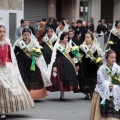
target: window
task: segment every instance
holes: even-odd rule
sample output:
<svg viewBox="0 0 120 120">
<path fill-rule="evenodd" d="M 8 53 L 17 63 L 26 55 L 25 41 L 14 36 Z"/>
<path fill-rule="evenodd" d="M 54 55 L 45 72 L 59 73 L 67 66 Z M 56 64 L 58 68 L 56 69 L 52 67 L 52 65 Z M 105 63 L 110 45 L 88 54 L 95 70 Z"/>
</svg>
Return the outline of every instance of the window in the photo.
<svg viewBox="0 0 120 120">
<path fill-rule="evenodd" d="M 80 0 L 80 10 L 79 14 L 80 18 L 86 21 L 90 20 L 91 14 L 91 0 Z"/>
</svg>

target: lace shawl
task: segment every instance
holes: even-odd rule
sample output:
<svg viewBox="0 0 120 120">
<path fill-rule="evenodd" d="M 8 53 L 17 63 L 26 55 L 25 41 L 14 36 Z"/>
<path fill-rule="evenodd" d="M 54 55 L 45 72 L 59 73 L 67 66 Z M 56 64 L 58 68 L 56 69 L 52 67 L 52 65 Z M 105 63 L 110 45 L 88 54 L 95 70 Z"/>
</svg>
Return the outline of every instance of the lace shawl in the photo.
<svg viewBox="0 0 120 120">
<path fill-rule="evenodd" d="M 99 69 L 97 73 L 97 84 L 95 90 L 97 92 L 98 92 L 102 99 L 102 100 L 106 100 L 107 98 L 109 101 L 110 96 L 113 96 L 114 99 L 113 102 L 115 106 L 116 107 L 114 107 L 116 111 L 120 110 L 120 85 L 113 85 L 113 88 L 111 92 L 108 85 L 112 83 L 112 80 L 110 76 L 106 73 L 105 68 L 108 66 L 105 64 L 103 64 Z M 114 62 L 112 69 L 113 72 L 120 73 L 120 66 L 119 66 L 115 63 Z"/>
</svg>

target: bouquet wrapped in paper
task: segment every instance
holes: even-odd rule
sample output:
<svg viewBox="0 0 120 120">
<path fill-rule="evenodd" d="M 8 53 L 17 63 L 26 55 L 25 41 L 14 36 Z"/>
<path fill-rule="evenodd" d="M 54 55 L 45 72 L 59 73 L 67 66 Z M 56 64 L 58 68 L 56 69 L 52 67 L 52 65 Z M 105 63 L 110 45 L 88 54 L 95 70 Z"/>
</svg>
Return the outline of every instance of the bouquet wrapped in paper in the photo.
<svg viewBox="0 0 120 120">
<path fill-rule="evenodd" d="M 30 70 L 35 71 L 35 66 L 36 62 L 35 57 L 38 58 L 42 55 L 41 49 L 43 48 L 40 46 L 40 49 L 36 48 L 32 48 L 34 49 L 31 51 L 32 62 L 31 65 Z"/>
<path fill-rule="evenodd" d="M 36 58 L 40 57 L 41 53 L 42 55 L 41 49 L 35 48 L 34 47 L 32 52 L 31 53 L 32 58 L 33 57 L 38 57 Z"/>
<path fill-rule="evenodd" d="M 79 47 L 77 46 L 73 46 L 71 52 L 72 50 L 72 54 L 73 54 L 75 58 L 74 59 L 76 59 L 80 64 L 82 61 L 83 54 L 79 53 Z M 74 60 L 74 61 L 75 61 L 76 60 Z"/>
</svg>

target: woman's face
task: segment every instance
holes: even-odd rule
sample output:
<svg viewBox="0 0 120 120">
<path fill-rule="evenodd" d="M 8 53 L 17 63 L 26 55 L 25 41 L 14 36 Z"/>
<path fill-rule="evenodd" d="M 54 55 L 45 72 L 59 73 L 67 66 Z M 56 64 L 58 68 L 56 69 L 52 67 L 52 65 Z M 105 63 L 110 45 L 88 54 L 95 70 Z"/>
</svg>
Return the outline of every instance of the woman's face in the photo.
<svg viewBox="0 0 120 120">
<path fill-rule="evenodd" d="M 88 22 L 88 26 L 91 26 L 91 22 Z"/>
<path fill-rule="evenodd" d="M 73 38 L 74 37 L 74 33 L 73 32 L 69 32 L 68 36 L 70 37 L 68 38 Z"/>
<path fill-rule="evenodd" d="M 27 44 L 30 40 L 31 34 L 28 32 L 24 32 L 22 37 L 23 37 L 24 40 Z"/>
<path fill-rule="evenodd" d="M 5 38 L 6 34 L 6 29 L 4 27 L 0 27 L 0 40 L 3 40 Z"/>
<path fill-rule="evenodd" d="M 86 44 L 92 44 L 93 41 L 90 34 L 86 34 L 85 36 L 85 40 Z"/>
<path fill-rule="evenodd" d="M 66 44 L 68 40 L 68 35 L 66 35 L 62 41 L 62 43 Z"/>
<path fill-rule="evenodd" d="M 60 24 L 59 22 L 59 27 L 62 28 L 64 27 L 61 22 Z"/>
<path fill-rule="evenodd" d="M 120 22 L 118 22 L 117 27 L 120 28 Z"/>
<path fill-rule="evenodd" d="M 116 54 L 114 53 L 111 54 L 110 53 L 107 59 L 106 58 L 107 64 L 112 66 L 114 62 L 115 64 L 116 60 Z"/>
<path fill-rule="evenodd" d="M 77 23 L 77 26 L 80 27 L 82 26 L 82 23 Z"/>
<path fill-rule="evenodd" d="M 48 37 L 52 37 L 53 32 L 50 28 L 47 32 Z"/>
</svg>

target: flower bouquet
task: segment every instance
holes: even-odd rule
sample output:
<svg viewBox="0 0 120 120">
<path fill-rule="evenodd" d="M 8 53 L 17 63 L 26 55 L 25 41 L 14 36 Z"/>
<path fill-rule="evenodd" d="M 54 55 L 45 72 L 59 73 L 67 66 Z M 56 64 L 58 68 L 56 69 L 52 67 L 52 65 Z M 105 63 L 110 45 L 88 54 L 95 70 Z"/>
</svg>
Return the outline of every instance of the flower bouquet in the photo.
<svg viewBox="0 0 120 120">
<path fill-rule="evenodd" d="M 101 66 L 103 64 L 102 57 L 98 55 L 99 56 L 94 57 L 94 59 L 93 59 L 95 63 L 99 66 Z"/>
<path fill-rule="evenodd" d="M 120 73 L 115 73 L 112 77 L 112 83 L 116 85 L 120 84 Z"/>
<path fill-rule="evenodd" d="M 85 52 L 87 57 L 88 57 L 92 60 L 91 61 L 95 62 L 98 66 L 101 66 L 103 64 L 102 59 L 103 58 L 99 55 L 95 57 L 92 52 L 87 46 L 83 45 L 79 48 L 81 48 L 81 50 Z"/>
<path fill-rule="evenodd" d="M 80 64 L 82 61 L 83 54 L 79 53 L 79 47 L 77 46 L 73 46 L 71 52 L 72 50 L 72 54 L 73 54 L 75 58 L 74 59 L 76 58 Z"/>
<path fill-rule="evenodd" d="M 113 40 L 109 40 L 108 44 L 111 45 L 115 45 L 116 44 Z"/>
<path fill-rule="evenodd" d="M 115 71 L 115 73 L 110 70 L 108 69 L 110 68 L 106 68 L 106 71 L 108 75 L 112 78 L 112 82 L 111 80 L 112 84 L 118 85 L 119 83 L 120 85 L 120 73 L 116 73 Z"/>
<path fill-rule="evenodd" d="M 32 48 L 34 49 L 31 51 L 32 62 L 31 65 L 30 70 L 35 71 L 35 66 L 36 62 L 35 57 L 38 58 L 42 55 L 41 49 L 42 49 L 41 45 L 39 50 L 36 46 L 36 48 Z"/>
<path fill-rule="evenodd" d="M 35 57 L 39 58 L 41 54 L 42 54 L 41 49 L 35 48 L 34 47 L 31 53 L 31 56 L 34 57 Z"/>
</svg>

